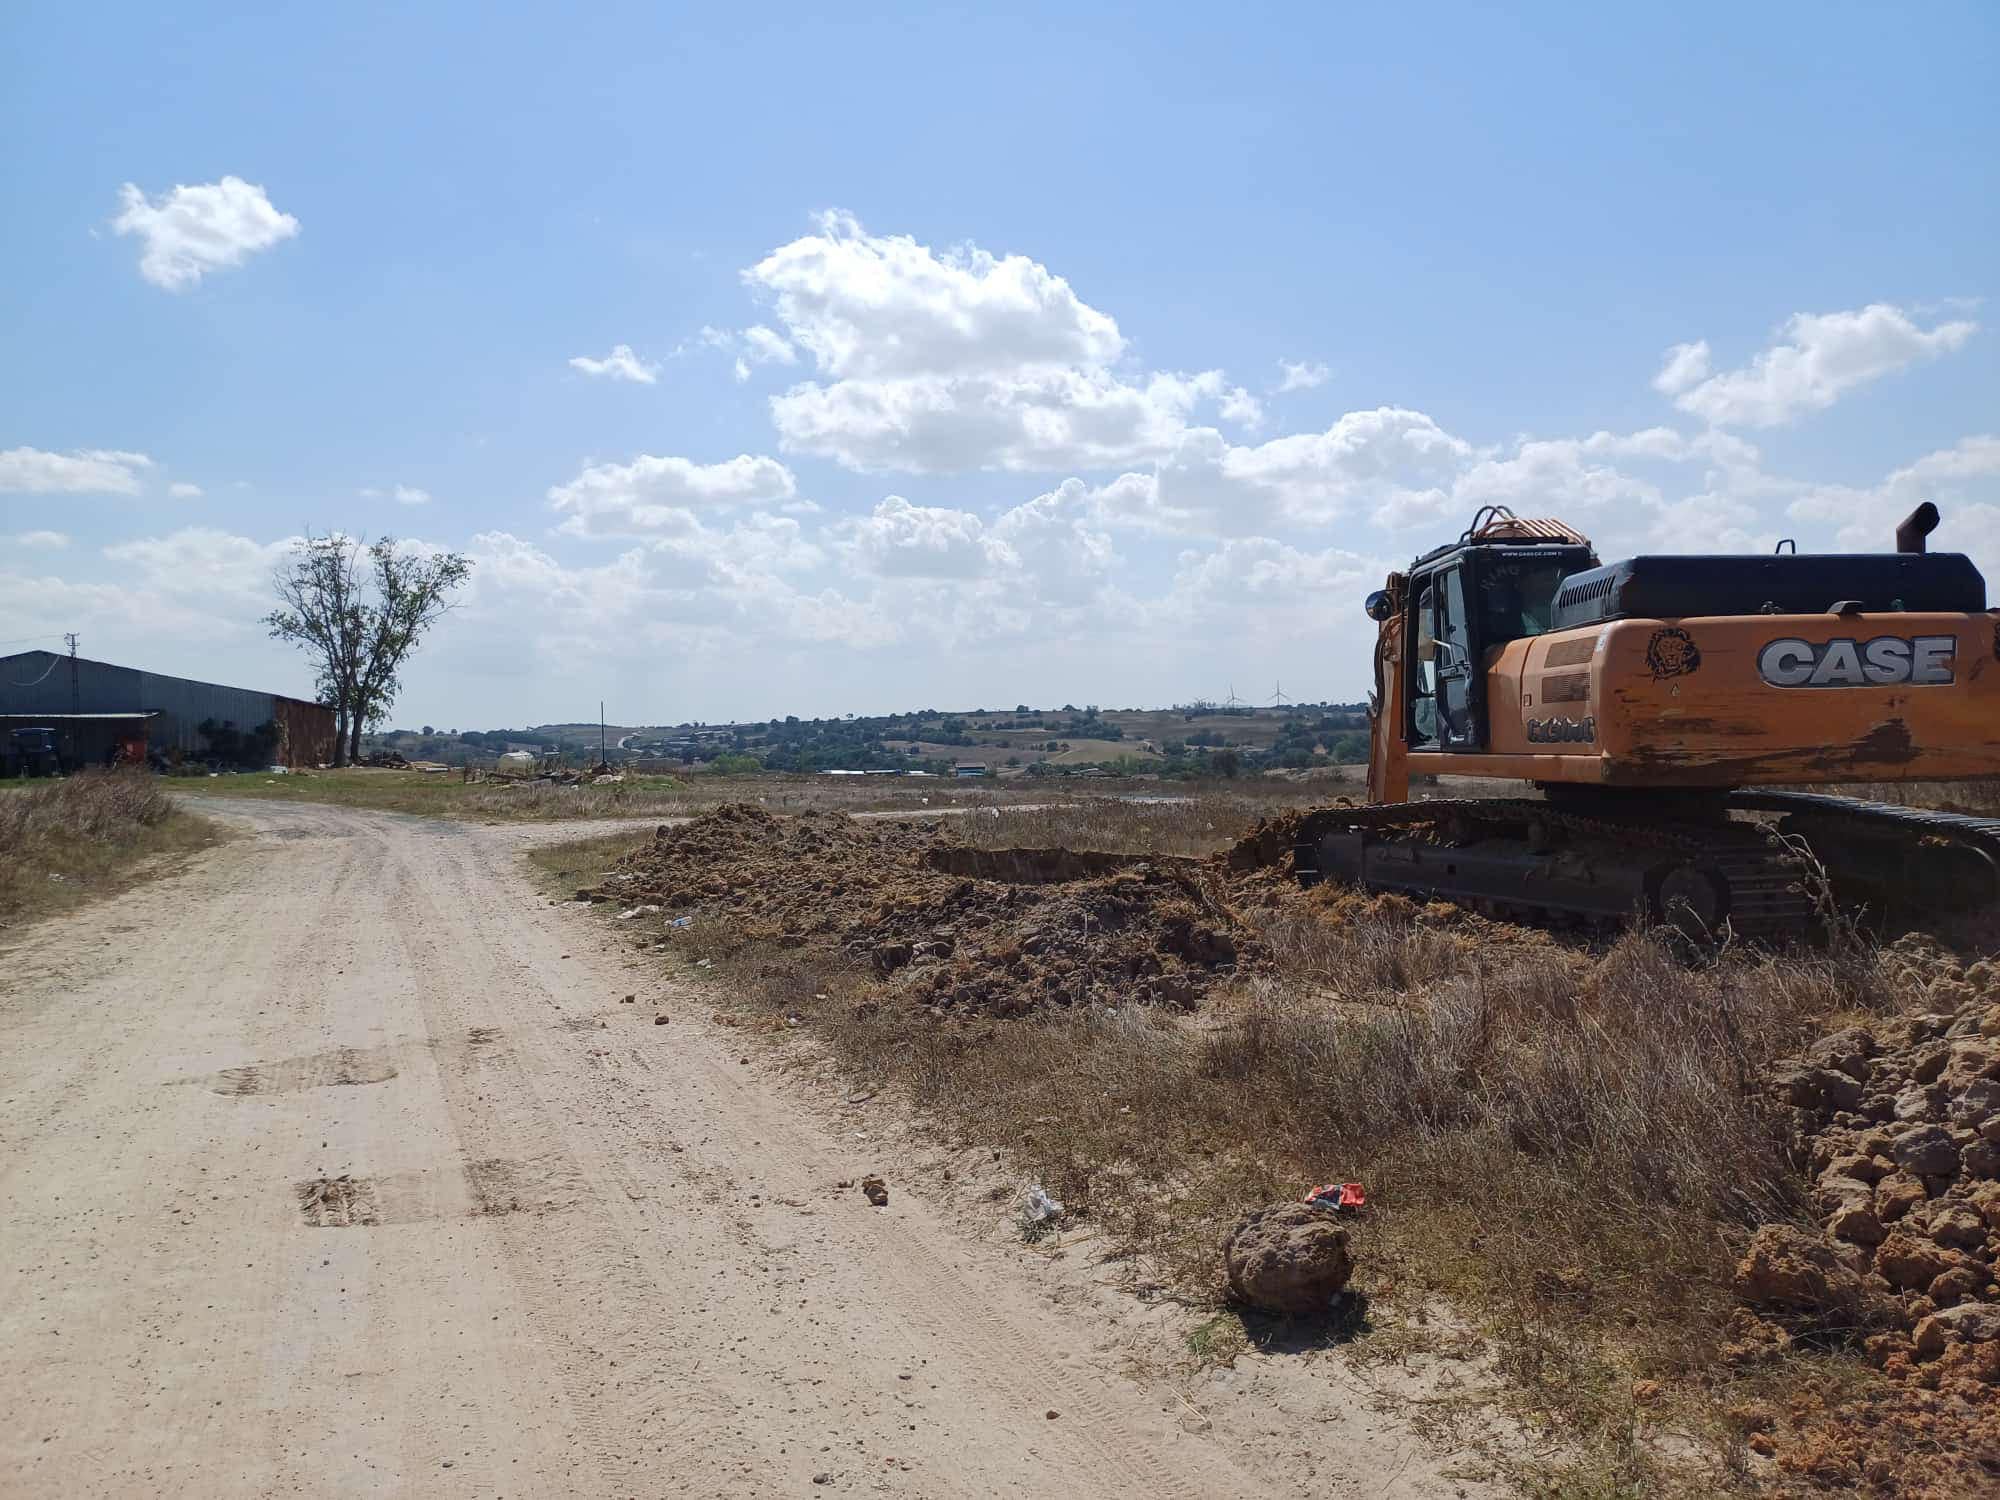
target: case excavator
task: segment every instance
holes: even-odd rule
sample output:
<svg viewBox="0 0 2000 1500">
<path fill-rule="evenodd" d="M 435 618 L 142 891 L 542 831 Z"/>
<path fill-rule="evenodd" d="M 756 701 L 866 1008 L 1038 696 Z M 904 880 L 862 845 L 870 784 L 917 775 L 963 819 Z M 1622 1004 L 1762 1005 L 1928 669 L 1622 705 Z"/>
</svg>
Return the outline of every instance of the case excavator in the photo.
<svg viewBox="0 0 2000 1500">
<path fill-rule="evenodd" d="M 1457 541 L 1428 552 L 1366 599 L 1377 627 L 1367 805 L 1320 808 L 1298 821 L 1290 860 L 1297 875 L 1444 899 L 1495 915 L 1559 926 L 1660 922 L 1703 934 L 1790 941 L 1815 929 L 1822 904 L 1942 911 L 2000 904 L 2000 821 L 1872 801 L 1819 790 L 1837 785 L 2000 779 L 2000 610 L 1989 609 L 1983 577 L 1967 556 L 1926 550 L 1940 515 L 1926 502 L 1898 527 L 1894 552 L 1811 555 L 1782 542 L 1774 555 L 1658 555 L 1602 564 L 1588 539 L 1564 525 L 1488 506 Z M 1411 778 L 1492 777 L 1527 783 L 1521 796 L 1410 798 Z"/>
</svg>

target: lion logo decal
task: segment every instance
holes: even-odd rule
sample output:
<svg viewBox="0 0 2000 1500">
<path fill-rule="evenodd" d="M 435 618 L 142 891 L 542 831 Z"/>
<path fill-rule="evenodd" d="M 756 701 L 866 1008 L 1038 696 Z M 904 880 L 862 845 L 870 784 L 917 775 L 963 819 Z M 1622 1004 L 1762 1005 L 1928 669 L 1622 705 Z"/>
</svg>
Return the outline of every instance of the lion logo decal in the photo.
<svg viewBox="0 0 2000 1500">
<path fill-rule="evenodd" d="M 1674 627 L 1665 627 L 1655 632 L 1648 645 L 1646 659 L 1653 678 L 1657 681 L 1694 673 L 1701 666 L 1701 654 L 1692 637 L 1684 630 Z"/>
</svg>

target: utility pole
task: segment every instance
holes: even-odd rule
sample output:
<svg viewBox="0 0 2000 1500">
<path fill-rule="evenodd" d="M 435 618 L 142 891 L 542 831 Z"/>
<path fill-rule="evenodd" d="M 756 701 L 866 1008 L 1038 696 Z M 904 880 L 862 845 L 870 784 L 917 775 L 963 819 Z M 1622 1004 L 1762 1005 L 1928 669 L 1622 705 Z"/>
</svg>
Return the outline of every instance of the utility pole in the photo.
<svg viewBox="0 0 2000 1500">
<path fill-rule="evenodd" d="M 69 758 L 72 770 L 76 765 L 75 741 L 77 718 L 80 714 L 80 683 L 77 653 L 79 638 L 75 632 L 69 632 L 64 636 L 68 650 L 71 693 L 71 718 L 69 722 L 67 738 Z"/>
<path fill-rule="evenodd" d="M 600 699 L 600 766 L 608 765 L 608 760 L 606 752 L 606 739 L 604 702 Z"/>
</svg>

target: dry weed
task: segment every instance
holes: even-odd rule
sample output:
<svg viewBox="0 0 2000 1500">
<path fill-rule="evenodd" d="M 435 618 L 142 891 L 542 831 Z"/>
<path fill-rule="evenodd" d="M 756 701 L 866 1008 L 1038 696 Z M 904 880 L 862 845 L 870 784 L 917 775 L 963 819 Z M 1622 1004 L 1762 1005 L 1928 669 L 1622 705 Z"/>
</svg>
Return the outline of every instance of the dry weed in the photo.
<svg viewBox="0 0 2000 1500">
<path fill-rule="evenodd" d="M 1543 1494 L 1715 1492 L 1751 1482 L 1731 1405 L 1783 1381 L 1826 1389 L 1870 1377 L 1844 1355 L 1801 1349 L 1779 1366 L 1747 1373 L 1724 1366 L 1734 1263 L 1755 1224 L 1804 1216 L 1803 1181 L 1764 1108 L 1760 1071 L 1853 1015 L 1922 1007 L 1925 992 L 1894 956 L 1851 934 L 1823 951 L 1727 950 L 1694 962 L 1668 936 L 1636 933 L 1594 950 L 1440 907 L 1322 887 L 1255 912 L 1266 962 L 1188 1016 L 1128 1002 L 1046 1010 L 1008 1020 L 900 1000 L 864 965 L 826 951 L 747 941 L 712 922 L 672 939 L 728 974 L 731 1002 L 808 1024 L 855 1076 L 900 1089 L 944 1140 L 1000 1151 L 1023 1180 L 1042 1183 L 1138 1281 L 1202 1307 L 1221 1305 L 1217 1243 L 1238 1214 L 1332 1179 L 1365 1181 L 1373 1206 L 1357 1231 L 1364 1289 L 1383 1309 L 1418 1308 L 1440 1293 L 1473 1319 L 1525 1422 L 1551 1435 L 1565 1458 L 1516 1476 Z M 1184 852 L 1251 810 L 1199 804 L 1055 807 L 977 823 L 976 842 Z M 1655 1440 L 1665 1422 L 1683 1436 L 1670 1464 Z M 1637 1382 L 1659 1382 L 1667 1394 L 1640 1410 Z"/>
<path fill-rule="evenodd" d="M 143 771 L 88 771 L 67 778 L 13 787 L 0 793 L 0 917 L 10 918 L 68 906 L 128 875 L 135 864 L 148 856 L 192 850 L 220 837 L 213 824 L 180 811 L 155 777 Z"/>
<path fill-rule="evenodd" d="M 1058 847 L 1099 852 L 1163 855 L 1209 855 L 1228 848 L 1258 821 L 1282 806 L 1314 806 L 1325 799 L 1324 789 L 1280 783 L 1256 793 L 1232 791 L 1199 795 L 1162 790 L 1153 795 L 1069 797 L 1055 791 L 1060 800 L 1044 805 L 1008 806 L 1000 802 L 968 814 L 955 825 L 965 842 L 983 848 Z"/>
</svg>

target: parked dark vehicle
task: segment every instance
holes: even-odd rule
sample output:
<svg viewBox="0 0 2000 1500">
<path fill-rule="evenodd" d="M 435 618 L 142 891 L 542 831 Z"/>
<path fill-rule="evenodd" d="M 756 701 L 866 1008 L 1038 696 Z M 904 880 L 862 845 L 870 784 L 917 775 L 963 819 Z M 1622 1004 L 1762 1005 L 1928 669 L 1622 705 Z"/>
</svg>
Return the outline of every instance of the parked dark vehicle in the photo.
<svg viewBox="0 0 2000 1500">
<path fill-rule="evenodd" d="M 34 727 L 13 730 L 4 746 L 0 746 L 0 755 L 4 755 L 4 771 L 7 776 L 29 777 L 60 775 L 61 769 L 56 731 L 51 728 Z"/>
</svg>

